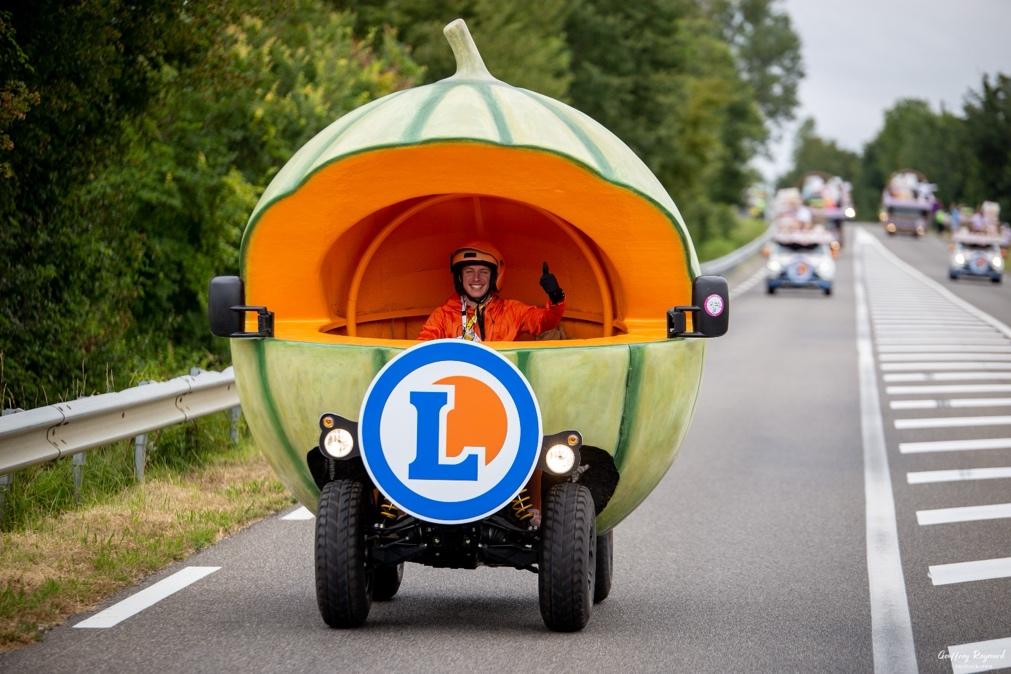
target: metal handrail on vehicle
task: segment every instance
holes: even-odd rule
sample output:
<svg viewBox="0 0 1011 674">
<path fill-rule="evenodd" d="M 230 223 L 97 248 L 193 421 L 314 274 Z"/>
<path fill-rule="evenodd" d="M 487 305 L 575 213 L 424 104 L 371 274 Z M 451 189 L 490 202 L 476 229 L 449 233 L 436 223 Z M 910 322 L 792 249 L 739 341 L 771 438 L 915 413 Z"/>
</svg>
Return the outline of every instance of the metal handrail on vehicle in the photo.
<svg viewBox="0 0 1011 674">
<path fill-rule="evenodd" d="M 117 392 L 97 395 L 0 416 L 0 476 L 31 466 L 128 438 L 141 436 L 147 432 L 239 406 L 233 368 L 229 367 L 221 372 L 203 372 L 139 386 Z"/>
</svg>

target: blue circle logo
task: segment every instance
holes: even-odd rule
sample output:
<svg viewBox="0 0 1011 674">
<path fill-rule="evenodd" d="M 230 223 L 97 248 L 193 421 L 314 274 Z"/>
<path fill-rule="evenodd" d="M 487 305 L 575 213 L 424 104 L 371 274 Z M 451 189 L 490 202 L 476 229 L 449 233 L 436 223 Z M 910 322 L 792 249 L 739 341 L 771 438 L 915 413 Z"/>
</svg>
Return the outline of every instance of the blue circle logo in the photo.
<svg viewBox="0 0 1011 674">
<path fill-rule="evenodd" d="M 364 398 L 359 418 L 359 444 L 365 467 L 377 488 L 400 509 L 424 521 L 449 524 L 480 520 L 507 505 L 525 486 L 537 465 L 542 437 L 540 410 L 530 385 L 520 371 L 501 354 L 481 344 L 462 340 L 440 340 L 422 343 L 397 355 L 375 376 Z"/>
</svg>

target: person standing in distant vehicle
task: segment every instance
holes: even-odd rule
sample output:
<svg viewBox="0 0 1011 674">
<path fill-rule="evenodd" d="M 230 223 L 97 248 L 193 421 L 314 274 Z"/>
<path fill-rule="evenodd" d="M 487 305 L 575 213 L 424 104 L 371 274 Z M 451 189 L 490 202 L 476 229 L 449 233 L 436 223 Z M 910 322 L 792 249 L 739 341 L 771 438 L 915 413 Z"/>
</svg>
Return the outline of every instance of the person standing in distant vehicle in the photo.
<svg viewBox="0 0 1011 674">
<path fill-rule="evenodd" d="M 540 285 L 548 297 L 548 304 L 542 308 L 499 296 L 504 274 L 504 261 L 497 248 L 486 242 L 476 240 L 454 250 L 450 257 L 450 267 L 456 292 L 431 314 L 419 334 L 418 340 L 429 340 L 445 338 L 459 338 L 472 341 L 514 341 L 518 335 L 526 333 L 534 337 L 558 327 L 565 310 L 565 294 L 554 275 L 549 270 L 547 261 L 543 263 Z"/>
</svg>

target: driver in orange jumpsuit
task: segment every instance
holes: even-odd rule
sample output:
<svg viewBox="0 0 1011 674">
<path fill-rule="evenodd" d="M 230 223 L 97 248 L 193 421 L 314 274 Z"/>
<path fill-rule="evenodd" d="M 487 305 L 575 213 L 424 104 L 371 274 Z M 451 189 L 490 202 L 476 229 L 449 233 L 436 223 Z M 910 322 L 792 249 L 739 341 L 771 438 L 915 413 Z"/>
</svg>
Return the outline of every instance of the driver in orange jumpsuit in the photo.
<svg viewBox="0 0 1011 674">
<path fill-rule="evenodd" d="M 498 250 L 487 242 L 478 241 L 466 244 L 456 249 L 449 258 L 456 292 L 431 314 L 419 334 L 418 340 L 430 340 L 444 338 L 461 338 L 473 341 L 514 341 L 522 332 L 535 336 L 558 326 L 564 313 L 565 295 L 554 275 L 548 271 L 548 264 L 544 262 L 540 284 L 547 294 L 549 301 L 543 308 L 498 296 L 504 274 L 504 261 Z"/>
</svg>

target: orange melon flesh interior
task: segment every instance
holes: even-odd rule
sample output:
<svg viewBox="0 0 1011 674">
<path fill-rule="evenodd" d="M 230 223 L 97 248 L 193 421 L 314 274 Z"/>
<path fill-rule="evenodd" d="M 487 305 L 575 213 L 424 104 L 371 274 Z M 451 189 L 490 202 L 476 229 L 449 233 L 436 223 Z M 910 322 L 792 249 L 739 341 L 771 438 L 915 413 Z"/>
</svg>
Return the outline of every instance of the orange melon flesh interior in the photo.
<svg viewBox="0 0 1011 674">
<path fill-rule="evenodd" d="M 379 149 L 345 157 L 318 169 L 294 192 L 266 206 L 247 231 L 242 248 L 247 305 L 263 305 L 275 313 L 275 336 L 280 339 L 325 343 L 383 344 L 414 339 L 430 312 L 454 292 L 448 256 L 459 245 L 473 239 L 487 240 L 499 248 L 505 260 L 501 295 L 541 306 L 547 301 L 538 283 L 545 260 L 568 296 L 563 327 L 567 340 L 554 345 L 652 341 L 665 338 L 666 310 L 677 304 L 690 304 L 692 280 L 683 241 L 670 214 L 645 196 L 607 181 L 577 162 L 539 150 L 459 142 Z M 247 329 L 255 329 L 255 316 L 247 315 Z"/>
</svg>

